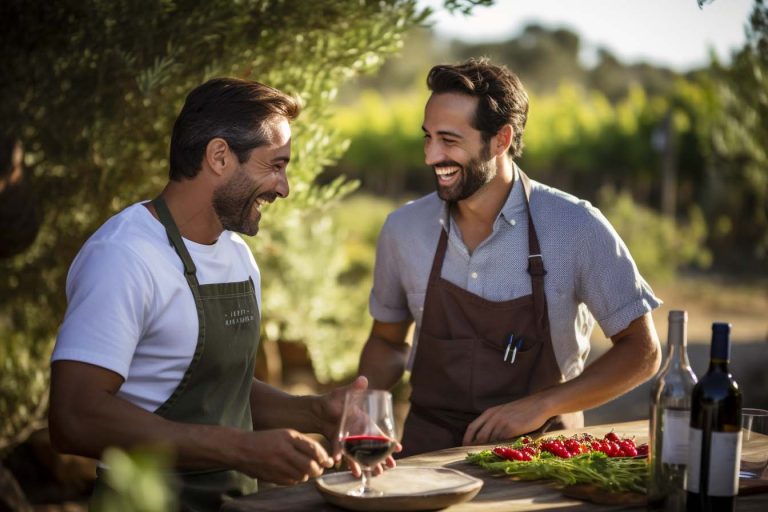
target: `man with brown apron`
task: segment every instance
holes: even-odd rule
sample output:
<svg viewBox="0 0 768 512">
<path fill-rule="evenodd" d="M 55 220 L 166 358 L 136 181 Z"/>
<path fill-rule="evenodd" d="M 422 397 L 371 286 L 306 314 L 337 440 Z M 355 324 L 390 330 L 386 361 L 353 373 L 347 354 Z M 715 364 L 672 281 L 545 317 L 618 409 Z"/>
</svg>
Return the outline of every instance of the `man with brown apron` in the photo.
<svg viewBox="0 0 768 512">
<path fill-rule="evenodd" d="M 290 122 L 299 114 L 297 100 L 261 83 L 232 79 L 214 79 L 191 91 L 176 121 L 171 142 L 171 178 L 157 200 L 132 205 L 110 219 L 87 241 L 73 263 L 67 281 L 68 308 L 52 357 L 50 424 L 52 441 L 61 451 L 98 458 L 110 445 L 128 449 L 142 445 L 171 447 L 176 456 L 176 479 L 180 484 L 179 500 L 182 510 L 217 511 L 225 498 L 255 491 L 257 478 L 281 484 L 293 484 L 319 475 L 334 462 L 319 443 L 296 430 L 334 435 L 341 412 L 344 387 L 320 397 L 292 397 L 253 378 L 260 327 L 260 275 L 250 250 L 237 233 L 256 235 L 263 204 L 288 195 L 286 169 L 290 156 Z M 107 487 L 111 469 L 101 466 L 93 506 L 109 510 Z M 355 388 L 365 387 L 364 378 L 352 384 Z"/>
<path fill-rule="evenodd" d="M 406 368 L 411 369 L 411 409 L 404 426 L 402 456 L 473 443 L 487 443 L 557 428 L 577 428 L 583 424 L 582 410 L 608 401 L 652 376 L 659 364 L 658 342 L 649 312 L 660 304 L 638 272 L 624 244 L 597 210 L 571 196 L 531 181 L 512 161 L 520 155 L 528 105 L 522 85 L 512 73 L 485 60 L 471 60 L 461 65 L 433 67 L 427 82 L 432 93 L 425 110 L 424 125 L 426 162 L 435 172 L 437 191 L 392 212 L 380 233 L 370 308 L 375 322 L 361 357 L 360 374 L 367 376 L 373 387 L 389 388 L 397 382 Z M 593 314 L 616 345 L 584 371 Z M 408 365 L 407 331 L 415 320 L 416 331 Z"/>
</svg>

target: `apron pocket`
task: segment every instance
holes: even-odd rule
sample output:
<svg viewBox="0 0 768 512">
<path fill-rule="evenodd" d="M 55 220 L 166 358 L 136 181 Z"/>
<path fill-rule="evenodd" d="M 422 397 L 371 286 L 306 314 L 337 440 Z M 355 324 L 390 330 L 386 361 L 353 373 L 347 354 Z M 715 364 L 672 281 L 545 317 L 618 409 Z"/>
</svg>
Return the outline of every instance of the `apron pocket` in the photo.
<svg viewBox="0 0 768 512">
<path fill-rule="evenodd" d="M 447 339 L 435 338 L 422 331 L 419 337 L 419 342 L 414 361 L 414 367 L 411 377 L 412 390 L 411 401 L 423 407 L 464 411 L 470 411 L 472 400 L 472 360 L 476 340 L 471 338 L 463 339 Z"/>
<path fill-rule="evenodd" d="M 472 380 L 473 410 L 480 413 L 488 408 L 518 399 L 528 394 L 531 378 L 538 364 L 542 352 L 543 344 L 528 338 L 517 352 L 514 363 L 510 363 L 511 353 L 507 360 L 503 360 L 506 344 L 501 345 L 497 342 L 484 339 L 477 343 L 475 352 L 471 360 L 472 368 Z"/>
</svg>

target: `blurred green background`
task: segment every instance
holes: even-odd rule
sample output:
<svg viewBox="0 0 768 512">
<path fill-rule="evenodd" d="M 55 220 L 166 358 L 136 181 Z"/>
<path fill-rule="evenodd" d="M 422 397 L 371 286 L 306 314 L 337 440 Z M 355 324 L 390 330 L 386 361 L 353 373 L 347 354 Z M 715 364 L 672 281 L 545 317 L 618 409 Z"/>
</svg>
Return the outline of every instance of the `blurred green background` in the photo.
<svg viewBox="0 0 768 512">
<path fill-rule="evenodd" d="M 604 212 L 627 243 L 641 271 L 668 305 L 700 313 L 702 329 L 692 326 L 691 337 L 704 342 L 710 314 L 725 314 L 743 323 L 742 338 L 762 342 L 768 333 L 768 160 L 768 16 L 763 0 L 756 1 L 750 19 L 745 19 L 746 41 L 729 59 L 683 73 L 648 63 L 626 63 L 604 48 L 590 65 L 581 61 L 582 36 L 568 29 L 530 24 L 509 40 L 479 44 L 439 40 L 427 26 L 432 15 L 414 0 L 222 1 L 90 1 L 82 2 L 4 2 L 0 8 L 3 66 L 0 90 L 0 457 L 8 467 L 18 467 L 30 436 L 45 426 L 49 357 L 66 305 L 64 286 L 67 270 L 79 247 L 102 222 L 131 203 L 155 196 L 167 177 L 167 148 L 172 124 L 187 92 L 209 77 L 227 75 L 256 79 L 301 96 L 306 109 L 295 125 L 290 198 L 268 207 L 259 236 L 249 239 L 263 276 L 263 327 L 258 376 L 277 385 L 299 391 L 321 390 L 352 377 L 370 326 L 367 305 L 377 235 L 387 213 L 408 200 L 434 190 L 432 173 L 423 165 L 421 122 L 427 91 L 423 81 L 431 65 L 485 55 L 518 73 L 531 97 L 522 168 L 533 178 L 594 202 Z M 460 16 L 492 0 L 446 0 L 442 7 Z"/>
</svg>

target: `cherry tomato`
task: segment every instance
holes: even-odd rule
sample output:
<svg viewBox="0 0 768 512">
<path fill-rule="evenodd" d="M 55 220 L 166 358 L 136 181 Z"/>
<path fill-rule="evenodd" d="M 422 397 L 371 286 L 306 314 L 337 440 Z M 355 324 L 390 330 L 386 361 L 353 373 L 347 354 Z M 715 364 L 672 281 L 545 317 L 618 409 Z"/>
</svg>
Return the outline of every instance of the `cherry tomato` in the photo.
<svg viewBox="0 0 768 512">
<path fill-rule="evenodd" d="M 500 446 L 493 449 L 493 453 L 497 456 L 504 459 L 510 460 L 514 460 L 512 453 L 512 449 L 508 447 L 504 446 Z"/>
<path fill-rule="evenodd" d="M 636 448 L 632 446 L 624 446 L 620 448 L 621 454 L 621 456 L 628 457 L 634 457 L 638 455 L 638 452 Z"/>
<path fill-rule="evenodd" d="M 635 442 L 631 439 L 624 439 L 619 442 L 619 445 L 623 448 L 627 447 L 628 448 L 636 448 Z"/>
</svg>

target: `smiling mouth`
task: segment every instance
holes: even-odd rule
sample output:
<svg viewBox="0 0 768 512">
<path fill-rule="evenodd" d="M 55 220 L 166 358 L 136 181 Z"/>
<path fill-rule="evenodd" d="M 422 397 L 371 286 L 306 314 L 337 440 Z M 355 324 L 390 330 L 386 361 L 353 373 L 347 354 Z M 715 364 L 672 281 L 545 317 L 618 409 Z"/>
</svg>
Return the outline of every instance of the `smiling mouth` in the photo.
<svg viewBox="0 0 768 512">
<path fill-rule="evenodd" d="M 443 166 L 439 167 L 433 167 L 439 182 L 442 183 L 448 183 L 452 181 L 454 177 L 456 177 L 461 169 L 461 166 Z"/>
<path fill-rule="evenodd" d="M 264 205 L 273 203 L 276 198 L 276 194 L 265 194 L 260 196 L 259 196 L 254 200 L 253 205 L 256 209 L 260 211 L 262 206 Z"/>
</svg>

